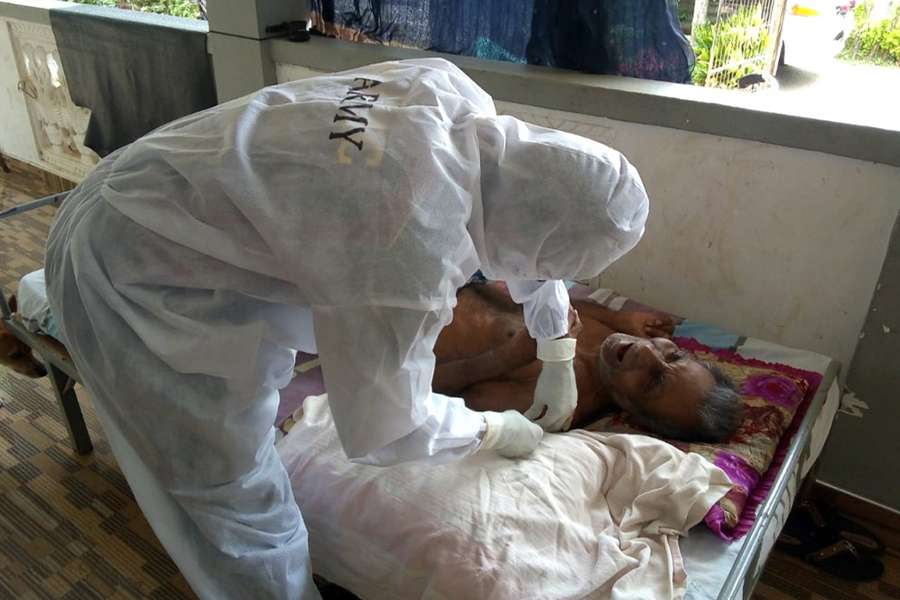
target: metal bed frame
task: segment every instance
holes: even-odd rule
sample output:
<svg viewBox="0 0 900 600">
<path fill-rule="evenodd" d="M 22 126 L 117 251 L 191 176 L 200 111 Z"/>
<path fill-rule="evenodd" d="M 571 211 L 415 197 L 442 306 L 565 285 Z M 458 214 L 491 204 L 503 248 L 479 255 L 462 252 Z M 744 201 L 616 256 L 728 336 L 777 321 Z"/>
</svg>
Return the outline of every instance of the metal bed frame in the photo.
<svg viewBox="0 0 900 600">
<path fill-rule="evenodd" d="M 93 448 L 80 406 L 74 388 L 76 382 L 80 383 L 78 372 L 71 358 L 62 345 L 47 336 L 38 335 L 28 330 L 11 312 L 5 291 L 0 287 L 0 315 L 7 329 L 20 340 L 31 348 L 45 363 L 53 390 L 59 404 L 69 435 L 71 443 L 76 452 L 83 455 L 91 452 Z M 49 205 L 58 206 L 67 197 L 68 191 L 0 211 L 0 219 L 7 218 Z"/>
</svg>

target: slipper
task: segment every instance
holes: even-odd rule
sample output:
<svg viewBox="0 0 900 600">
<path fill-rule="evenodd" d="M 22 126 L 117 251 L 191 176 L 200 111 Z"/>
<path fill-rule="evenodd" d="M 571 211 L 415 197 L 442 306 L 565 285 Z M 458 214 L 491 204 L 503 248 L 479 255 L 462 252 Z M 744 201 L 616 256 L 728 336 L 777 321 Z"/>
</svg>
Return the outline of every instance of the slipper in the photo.
<svg viewBox="0 0 900 600">
<path fill-rule="evenodd" d="M 777 548 L 801 559 L 837 577 L 852 581 L 868 581 L 877 579 L 884 573 L 884 565 L 876 558 L 867 553 L 859 551 L 854 544 L 840 536 L 837 530 L 824 525 L 816 525 L 807 508 L 799 505 L 790 515 L 776 544 Z"/>
<path fill-rule="evenodd" d="M 323 600 L 359 600 L 359 598 L 343 588 L 332 584 L 328 584 L 319 588 L 320 594 Z"/>
<path fill-rule="evenodd" d="M 862 525 L 842 515 L 831 505 L 821 500 L 811 500 L 800 503 L 802 507 L 809 512 L 811 517 L 818 523 L 822 523 L 826 526 L 836 530 L 840 537 L 849 541 L 859 550 L 875 555 L 882 555 L 886 547 L 883 540 L 870 530 Z"/>
<path fill-rule="evenodd" d="M 825 571 L 830 574 L 842 579 L 859 582 L 876 580 L 880 578 L 884 571 L 884 565 L 876 558 L 860 552 L 848 540 L 841 540 L 834 544 L 804 555 L 789 549 L 783 543 L 782 538 L 779 538 L 779 548 L 789 553 L 797 555 L 804 561 Z"/>
</svg>

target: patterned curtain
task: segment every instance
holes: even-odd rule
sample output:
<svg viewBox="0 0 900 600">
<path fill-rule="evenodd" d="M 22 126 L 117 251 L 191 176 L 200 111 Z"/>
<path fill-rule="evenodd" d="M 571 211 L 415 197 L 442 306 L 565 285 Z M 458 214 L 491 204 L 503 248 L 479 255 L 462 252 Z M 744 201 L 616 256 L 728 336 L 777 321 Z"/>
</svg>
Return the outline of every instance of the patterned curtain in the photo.
<svg viewBox="0 0 900 600">
<path fill-rule="evenodd" d="M 676 0 L 311 0 L 312 26 L 318 32 L 344 39 L 576 70 L 591 73 L 620 75 L 689 84 L 694 62 L 693 53 L 678 21 Z"/>
</svg>

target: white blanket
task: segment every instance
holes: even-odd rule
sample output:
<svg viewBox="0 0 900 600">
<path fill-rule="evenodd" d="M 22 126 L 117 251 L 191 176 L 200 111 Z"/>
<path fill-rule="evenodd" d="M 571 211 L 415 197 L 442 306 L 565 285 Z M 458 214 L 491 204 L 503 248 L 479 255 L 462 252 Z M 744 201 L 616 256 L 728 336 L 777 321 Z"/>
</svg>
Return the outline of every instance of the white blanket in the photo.
<svg viewBox="0 0 900 600">
<path fill-rule="evenodd" d="M 309 531 L 313 566 L 316 573 L 366 599 L 525 599 L 604 598 L 645 600 L 682 599 L 687 580 L 677 538 L 685 534 L 732 485 L 725 473 L 696 454 L 685 454 L 658 440 L 642 436 L 577 432 L 548 435 L 530 459 L 512 461 L 484 451 L 460 462 L 436 467 L 369 467 L 348 462 L 338 442 L 325 396 L 308 398 L 294 416 L 297 422 L 278 446 Z"/>
</svg>

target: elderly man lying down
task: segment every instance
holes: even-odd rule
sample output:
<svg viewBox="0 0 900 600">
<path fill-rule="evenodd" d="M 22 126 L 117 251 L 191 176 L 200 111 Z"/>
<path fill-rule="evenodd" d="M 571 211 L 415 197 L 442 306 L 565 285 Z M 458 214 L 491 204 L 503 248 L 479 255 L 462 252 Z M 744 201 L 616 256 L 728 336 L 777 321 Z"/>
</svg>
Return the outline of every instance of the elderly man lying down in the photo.
<svg viewBox="0 0 900 600">
<path fill-rule="evenodd" d="M 578 392 L 578 402 L 570 427 L 577 428 L 597 419 L 603 412 L 619 406 L 654 433 L 670 438 L 716 442 L 730 436 L 738 425 L 741 407 L 740 399 L 731 380 L 715 367 L 698 361 L 671 342 L 673 327 L 670 318 L 652 313 L 612 311 L 589 301 L 573 300 L 574 319 L 581 322 L 574 365 Z M 501 411 L 512 409 L 525 413 L 532 404 L 541 364 L 536 358 L 535 342 L 527 333 L 521 307 L 513 302 L 507 290 L 499 283 L 485 282 L 471 284 L 459 290 L 453 322 L 441 332 L 435 347 L 437 362 L 433 384 L 434 391 L 463 397 L 467 406 L 475 410 Z"/>
</svg>

